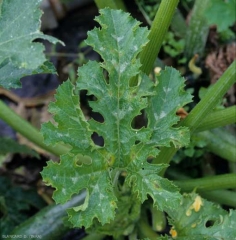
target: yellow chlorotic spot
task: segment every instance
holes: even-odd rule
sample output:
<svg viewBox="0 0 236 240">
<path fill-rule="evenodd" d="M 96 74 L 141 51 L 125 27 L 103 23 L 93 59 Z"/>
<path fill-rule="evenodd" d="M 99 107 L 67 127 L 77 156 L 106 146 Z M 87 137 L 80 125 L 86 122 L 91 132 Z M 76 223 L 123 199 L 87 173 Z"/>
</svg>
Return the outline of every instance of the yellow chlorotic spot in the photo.
<svg viewBox="0 0 236 240">
<path fill-rule="evenodd" d="M 186 216 L 190 216 L 192 212 L 191 209 L 191 208 L 186 211 Z"/>
<path fill-rule="evenodd" d="M 170 233 L 173 238 L 176 238 L 177 236 L 177 231 L 175 229 L 171 228 Z"/>
<path fill-rule="evenodd" d="M 115 157 L 114 156 L 110 156 L 110 158 L 108 160 L 108 166 L 113 166 L 113 165 L 115 161 Z"/>
<path fill-rule="evenodd" d="M 20 68 L 27 68 L 27 64 L 28 63 L 25 62 L 21 63 Z"/>
<path fill-rule="evenodd" d="M 193 228 L 195 228 L 197 224 L 195 223 L 194 223 L 190 226 Z"/>
<path fill-rule="evenodd" d="M 200 196 L 197 196 L 195 199 L 195 200 L 192 206 L 194 207 L 192 208 L 196 211 L 194 212 L 198 212 L 200 209 L 202 205 L 203 207 L 203 202 Z"/>
</svg>

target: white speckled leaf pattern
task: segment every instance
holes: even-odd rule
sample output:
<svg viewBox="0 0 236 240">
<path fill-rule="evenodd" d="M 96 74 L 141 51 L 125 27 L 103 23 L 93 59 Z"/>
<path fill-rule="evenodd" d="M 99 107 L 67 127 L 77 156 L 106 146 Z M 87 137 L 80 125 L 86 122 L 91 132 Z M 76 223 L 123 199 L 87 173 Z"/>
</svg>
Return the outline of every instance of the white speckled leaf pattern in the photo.
<svg viewBox="0 0 236 240">
<path fill-rule="evenodd" d="M 148 107 L 146 110 L 148 117 L 148 127 L 153 128 L 153 133 L 150 141 L 158 143 L 158 146 L 168 146 L 171 141 L 176 147 L 180 147 L 188 144 L 189 137 L 188 129 L 184 128 L 177 128 L 171 127 L 179 121 L 179 117 L 176 115 L 176 111 L 181 107 L 192 101 L 191 95 L 184 90 L 184 79 L 176 69 L 170 67 L 166 67 L 157 78 L 158 83 L 156 87 L 156 95 L 150 98 Z"/>
<path fill-rule="evenodd" d="M 93 47 L 101 56 L 105 62 L 100 63 L 91 61 L 79 68 L 78 72 L 79 76 L 75 87 L 68 81 L 64 83 L 58 88 L 55 102 L 50 104 L 49 110 L 54 116 L 55 124 L 50 122 L 43 125 L 42 130 L 46 144 L 52 144 L 62 142 L 71 146 L 71 151 L 61 157 L 60 163 L 49 162 L 47 167 L 43 170 L 42 174 L 44 181 L 56 188 L 53 197 L 57 203 L 63 203 L 69 200 L 73 194 L 79 193 L 83 189 L 87 189 L 87 197 L 84 205 L 68 210 L 70 222 L 77 227 L 85 226 L 86 228 L 92 226 L 95 217 L 103 225 L 114 219 L 118 199 L 115 193 L 116 181 L 116 174 L 122 171 L 127 173 L 125 184 L 132 188 L 135 198 L 141 203 L 150 195 L 154 200 L 155 205 L 161 209 L 174 208 L 179 203 L 180 195 L 177 188 L 170 182 L 157 175 L 166 165 L 152 165 L 147 162 L 147 158 L 158 154 L 159 141 L 154 141 L 155 126 L 145 127 L 136 130 L 132 126 L 133 119 L 140 114 L 142 110 L 146 108 L 157 91 L 155 84 L 145 75 L 140 72 L 140 63 L 137 56 L 147 42 L 148 29 L 139 27 L 140 23 L 133 19 L 128 14 L 118 10 L 103 9 L 100 16 L 95 19 L 101 24 L 101 29 L 96 28 L 88 33 L 87 43 Z M 94 112 L 100 113 L 105 121 L 101 123 L 92 119 L 86 120 L 80 106 L 80 101 L 77 93 L 81 90 L 87 90 L 87 95 L 93 95 L 96 100 L 88 102 Z M 96 146 L 91 138 L 93 131 L 104 138 L 104 147 Z M 130 87 L 129 81 L 138 74 L 141 74 L 137 86 Z M 188 96 L 186 99 L 176 104 L 176 106 L 189 101 Z M 175 88 L 175 94 L 181 93 L 180 88 Z M 170 140 L 168 139 L 165 144 L 168 145 Z M 171 80 L 180 81 L 179 78 Z M 108 74 L 104 74 L 104 68 Z M 171 132 L 171 125 L 168 126 Z M 172 71 L 167 68 L 167 72 Z"/>
</svg>

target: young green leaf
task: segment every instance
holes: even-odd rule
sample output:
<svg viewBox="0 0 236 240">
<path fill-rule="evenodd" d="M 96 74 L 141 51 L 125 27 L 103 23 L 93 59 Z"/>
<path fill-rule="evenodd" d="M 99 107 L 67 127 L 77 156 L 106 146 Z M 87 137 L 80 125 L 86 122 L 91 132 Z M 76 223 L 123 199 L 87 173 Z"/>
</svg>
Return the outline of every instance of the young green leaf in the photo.
<svg viewBox="0 0 236 240">
<path fill-rule="evenodd" d="M 41 0 L 27 1 L 13 1 L 3 0 L 1 7 L 0 24 L 0 85 L 6 88 L 19 87 L 20 85 L 19 79 L 24 76 L 36 73 L 49 72 L 55 72 L 55 69 L 49 66 L 43 53 L 44 49 L 43 44 L 36 42 L 32 42 L 36 39 L 45 39 L 53 43 L 61 42 L 54 38 L 46 35 L 40 32 L 40 18 L 42 14 L 38 8 Z"/>
<path fill-rule="evenodd" d="M 57 203 L 63 203 L 69 200 L 73 194 L 77 193 L 83 189 L 87 189 L 87 196 L 83 205 L 68 210 L 70 222 L 76 227 L 84 226 L 88 229 L 97 220 L 103 225 L 114 219 L 116 207 L 120 205 L 119 177 L 121 172 L 126 175 L 124 187 L 132 188 L 133 196 L 140 204 L 146 200 L 148 196 L 152 197 L 155 205 L 162 210 L 176 207 L 180 198 L 178 190 L 171 182 L 158 176 L 159 172 L 166 166 L 147 163 L 148 157 L 155 157 L 158 153 L 158 146 L 167 145 L 172 142 L 179 146 L 188 142 L 188 135 L 186 129 L 175 129 L 170 127 L 178 122 L 178 118 L 174 115 L 177 108 L 190 101 L 190 97 L 182 92 L 183 82 L 172 69 L 166 69 L 167 74 L 163 80 L 168 80 L 163 86 L 169 85 L 174 81 L 178 81 L 170 92 L 174 97 L 174 103 L 164 111 L 167 115 L 167 125 L 160 121 L 163 126 L 158 127 L 153 123 L 154 115 L 161 114 L 164 109 L 156 106 L 166 100 L 158 101 L 154 95 L 158 94 L 162 97 L 163 87 L 153 83 L 147 76 L 140 72 L 141 65 L 137 56 L 147 43 L 148 29 L 139 27 L 140 23 L 132 18 L 128 14 L 118 10 L 103 9 L 100 16 L 95 19 L 101 24 L 101 29 L 96 28 L 88 33 L 87 44 L 91 45 L 101 56 L 104 61 L 100 63 L 90 61 L 79 69 L 79 77 L 75 87 L 68 81 L 62 84 L 58 89 L 56 96 L 56 102 L 50 104 L 49 110 L 54 116 L 55 124 L 50 122 L 43 125 L 42 130 L 46 144 L 54 144 L 60 141 L 71 146 L 71 151 L 61 157 L 60 163 L 49 162 L 47 167 L 43 170 L 42 175 L 46 182 L 56 188 L 53 197 Z M 88 95 L 92 95 L 97 99 L 89 102 L 91 108 L 102 115 L 104 120 L 102 123 L 91 119 L 87 121 L 80 107 L 79 96 L 75 95 L 81 90 L 87 90 Z M 149 126 L 136 129 L 131 125 L 136 116 L 140 115 L 143 109 L 147 109 L 147 115 L 150 120 Z M 98 146 L 92 141 L 91 137 L 94 132 L 101 136 L 104 140 L 104 147 Z M 139 74 L 137 85 L 131 86 L 130 81 Z M 165 128 L 168 133 L 166 137 L 158 128 Z M 164 135 L 157 138 L 159 133 Z M 152 103 L 152 107 L 148 106 Z"/>
</svg>

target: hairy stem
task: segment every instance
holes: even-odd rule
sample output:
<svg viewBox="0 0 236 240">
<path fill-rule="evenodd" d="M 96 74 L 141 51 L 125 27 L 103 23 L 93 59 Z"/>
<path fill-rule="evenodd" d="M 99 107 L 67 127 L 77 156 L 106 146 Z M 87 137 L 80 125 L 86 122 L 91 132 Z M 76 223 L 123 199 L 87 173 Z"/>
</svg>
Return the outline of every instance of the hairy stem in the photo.
<svg viewBox="0 0 236 240">
<path fill-rule="evenodd" d="M 191 59 L 195 54 L 202 55 L 202 54 L 204 50 L 209 30 L 209 27 L 206 20 L 205 13 L 206 9 L 211 1 L 209 0 L 201 1 L 203 0 L 196 0 L 192 11 L 189 26 L 187 30 L 186 38 L 185 51 L 185 56 L 189 59 Z"/>
<path fill-rule="evenodd" d="M 200 195 L 205 198 L 211 201 L 216 202 L 220 204 L 223 204 L 232 207 L 236 208 L 236 200 L 235 202 L 236 196 L 236 192 L 227 190 L 215 190 L 213 191 L 200 191 Z"/>
<path fill-rule="evenodd" d="M 236 106 L 232 106 L 225 109 L 215 111 L 209 114 L 208 114 L 207 118 L 205 118 L 197 128 L 196 131 L 199 132 L 207 130 L 214 128 L 220 127 L 235 123 L 236 121 L 236 117 L 235 119 L 236 113 Z"/>
<path fill-rule="evenodd" d="M 236 207 L 236 200 L 235 202 L 236 196 L 236 192 L 228 190 L 223 189 L 221 190 L 211 190 L 211 191 L 203 189 L 197 188 L 196 191 L 197 192 L 203 197 L 211 201 L 226 205 L 232 207 Z M 168 169 L 167 174 L 169 178 L 173 179 L 177 179 L 176 183 L 179 180 L 183 180 L 180 182 L 192 180 L 189 176 L 185 175 L 181 172 L 177 171 L 173 171 L 170 169 Z M 192 191 L 192 190 L 193 189 L 189 190 Z"/>
<path fill-rule="evenodd" d="M 236 137 L 229 132 L 225 131 L 225 129 L 217 129 L 210 131 L 206 131 L 196 134 L 207 143 L 206 148 L 211 152 L 231 162 L 232 162 L 236 163 L 236 150 L 235 145 L 236 141 Z"/>
<path fill-rule="evenodd" d="M 230 88 L 236 81 L 236 61 L 234 61 L 228 68 L 220 78 L 208 91 L 204 97 L 181 123 L 180 125 L 183 126 L 189 127 L 191 135 L 196 129 L 197 129 L 203 119 L 214 109 L 218 102 L 218 100 L 223 98 L 223 97 Z M 165 147 L 161 148 L 161 152 L 159 154 L 156 159 L 153 160 L 153 163 L 169 163 L 172 158 L 176 152 L 177 150 L 173 145 L 169 148 L 170 147 Z"/>
<path fill-rule="evenodd" d="M 174 181 L 174 182 L 177 186 L 181 188 L 182 191 L 184 191 L 188 192 L 194 190 L 195 188 L 200 191 L 215 190 L 223 189 L 236 188 L 236 174 L 222 174 L 224 175 L 220 175 L 207 177 L 195 179 L 182 180 Z"/>
<path fill-rule="evenodd" d="M 222 99 L 223 97 L 230 88 L 236 81 L 236 59 L 228 68 L 217 82 L 209 89 L 207 93 L 204 97 L 183 121 L 181 125 L 189 127 L 191 132 L 195 132 L 193 131 L 199 126 L 201 122 L 208 114 L 210 112 L 214 109 L 219 99 Z"/>
<path fill-rule="evenodd" d="M 139 227 L 139 231 L 141 235 L 141 237 L 145 237 L 151 239 L 149 240 L 154 240 L 158 239 L 158 237 L 159 235 L 155 232 L 153 230 L 147 222 L 141 218 L 138 224 Z"/>
<path fill-rule="evenodd" d="M 0 118 L 4 121 L 15 130 L 32 142 L 43 149 L 49 152 L 59 156 L 69 151 L 69 148 L 65 146 L 60 144 L 56 144 L 55 146 L 48 146 L 43 143 L 43 137 L 41 133 L 29 123 L 18 115 L 13 111 L 5 104 L 0 100 Z"/>
<path fill-rule="evenodd" d="M 180 0 L 172 0 L 170 1 L 161 1 L 161 3 L 157 12 L 154 20 L 152 24 L 151 29 L 149 36 L 149 42 L 145 47 L 141 53 L 140 56 L 140 60 L 142 64 L 141 71 L 142 71 L 148 75 L 151 71 L 153 67 L 153 65 L 162 45 L 162 43 L 169 27 L 171 23 L 172 19 L 179 1 Z"/>
</svg>

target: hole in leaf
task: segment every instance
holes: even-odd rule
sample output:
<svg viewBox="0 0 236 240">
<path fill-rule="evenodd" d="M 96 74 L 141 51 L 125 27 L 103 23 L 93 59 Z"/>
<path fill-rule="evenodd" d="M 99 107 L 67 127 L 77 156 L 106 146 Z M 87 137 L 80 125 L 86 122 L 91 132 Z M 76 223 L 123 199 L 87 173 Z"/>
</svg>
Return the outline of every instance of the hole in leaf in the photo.
<svg viewBox="0 0 236 240">
<path fill-rule="evenodd" d="M 93 133 L 91 136 L 91 138 L 95 145 L 102 146 L 104 146 L 104 141 L 103 137 L 98 135 L 98 133 L 94 132 Z"/>
<path fill-rule="evenodd" d="M 131 124 L 132 128 L 137 129 L 141 129 L 143 127 L 147 127 L 147 120 L 145 116 L 144 110 L 142 110 L 140 115 L 136 116 L 133 120 Z"/>
<path fill-rule="evenodd" d="M 211 227 L 215 224 L 215 220 L 207 220 L 206 224 L 205 222 L 205 227 L 207 228 Z"/>
<path fill-rule="evenodd" d="M 86 90 L 81 90 L 80 93 L 80 101 L 82 105 L 87 106 L 88 106 L 88 101 L 94 101 L 94 96 L 92 95 L 88 95 L 88 91 Z"/>
<path fill-rule="evenodd" d="M 91 113 L 92 109 L 89 105 L 89 101 L 94 101 L 94 96 L 92 95 L 87 95 L 87 90 L 81 90 L 80 93 L 80 107 L 83 112 L 84 115 L 86 119 L 90 118 Z"/>
<path fill-rule="evenodd" d="M 120 173 L 118 180 L 119 178 L 119 183 L 122 187 L 124 183 L 126 178 L 127 173 L 124 171 L 122 173 L 121 171 L 121 175 Z"/>
<path fill-rule="evenodd" d="M 83 112 L 86 119 L 90 119 L 91 118 L 98 122 L 103 123 L 104 121 L 104 117 L 98 112 L 93 111 L 92 107 L 90 107 L 90 103 L 94 102 L 98 101 L 97 100 L 96 96 L 92 95 L 88 95 L 86 90 L 82 90 L 84 91 L 81 91 L 80 96 L 81 108 Z"/>
<path fill-rule="evenodd" d="M 109 85 L 109 74 L 107 70 L 105 69 L 103 69 L 103 72 L 104 78 Z"/>
<path fill-rule="evenodd" d="M 138 140 L 137 140 L 135 141 L 135 145 L 137 145 L 141 142 Z"/>
<path fill-rule="evenodd" d="M 96 112 L 94 112 L 92 111 L 90 115 L 91 115 L 91 119 L 92 118 L 96 121 L 102 123 L 104 122 L 104 118 L 100 113 Z"/>
</svg>

